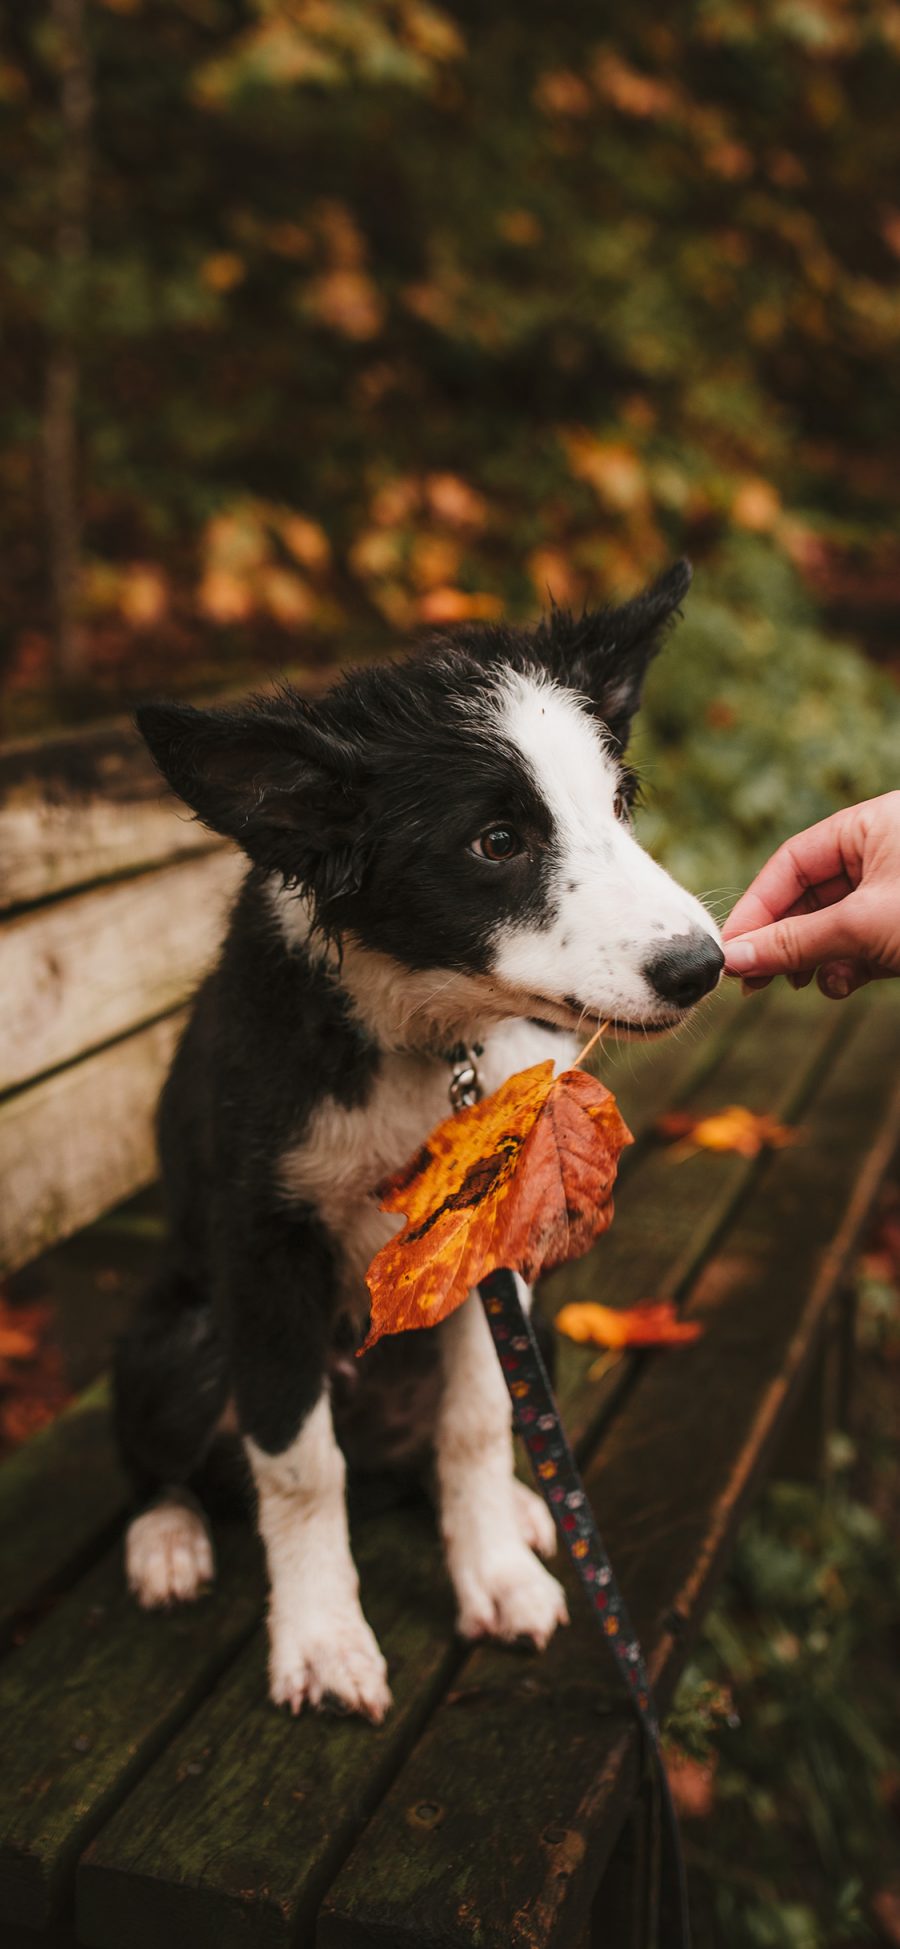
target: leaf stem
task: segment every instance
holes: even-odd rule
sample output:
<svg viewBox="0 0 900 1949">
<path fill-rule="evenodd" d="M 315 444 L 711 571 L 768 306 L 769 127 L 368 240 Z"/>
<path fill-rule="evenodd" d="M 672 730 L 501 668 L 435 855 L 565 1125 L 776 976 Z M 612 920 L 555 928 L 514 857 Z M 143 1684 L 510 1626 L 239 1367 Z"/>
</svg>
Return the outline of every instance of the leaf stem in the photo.
<svg viewBox="0 0 900 1949">
<path fill-rule="evenodd" d="M 580 1053 L 574 1060 L 570 1067 L 576 1068 L 581 1066 L 596 1044 L 604 1036 L 610 1025 L 609 1020 L 607 1019 L 600 1023 L 594 1033 Z"/>
</svg>

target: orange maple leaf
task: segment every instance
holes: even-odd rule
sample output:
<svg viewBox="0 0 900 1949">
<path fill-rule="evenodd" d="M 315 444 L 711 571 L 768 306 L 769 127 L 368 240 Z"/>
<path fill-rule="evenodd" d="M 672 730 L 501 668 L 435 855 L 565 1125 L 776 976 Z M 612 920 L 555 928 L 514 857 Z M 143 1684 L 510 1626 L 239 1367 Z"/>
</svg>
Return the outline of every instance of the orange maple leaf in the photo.
<svg viewBox="0 0 900 1949">
<path fill-rule="evenodd" d="M 16 1327 L 7 1325 L 0 1318 L 0 1361 L 31 1359 L 36 1352 L 37 1344 L 36 1337 Z"/>
<path fill-rule="evenodd" d="M 574 1341 L 613 1348 L 686 1343 L 695 1340 L 704 1331 L 701 1322 L 680 1319 L 670 1301 L 647 1301 L 628 1308 L 616 1309 L 592 1302 L 572 1302 L 561 1308 L 555 1319 L 556 1328 Z"/>
<path fill-rule="evenodd" d="M 371 1326 L 362 1353 L 384 1334 L 437 1324 L 463 1303 L 471 1289 L 497 1267 L 516 1269 L 530 1282 L 545 1270 L 582 1254 L 613 1219 L 612 1189 L 622 1148 L 633 1140 L 610 1092 L 593 1077 L 574 1067 L 554 1080 L 552 1060 L 515 1075 L 487 1098 L 440 1123 L 408 1166 L 381 1187 L 382 1209 L 405 1214 L 406 1226 L 375 1255 L 367 1275 L 372 1302 Z"/>
<path fill-rule="evenodd" d="M 54 1418 L 70 1397 L 59 1347 L 53 1340 L 53 1308 L 44 1302 L 12 1307 L 0 1293 L 0 1457 Z"/>
<path fill-rule="evenodd" d="M 797 1141 L 797 1132 L 767 1113 L 755 1113 L 743 1105 L 730 1105 L 720 1111 L 704 1116 L 696 1116 L 689 1112 L 671 1112 L 658 1119 L 655 1128 L 663 1138 L 679 1144 L 678 1155 L 685 1156 L 698 1149 L 720 1152 L 735 1152 L 747 1158 L 756 1157 L 764 1148 L 775 1149 L 784 1147 Z"/>
</svg>

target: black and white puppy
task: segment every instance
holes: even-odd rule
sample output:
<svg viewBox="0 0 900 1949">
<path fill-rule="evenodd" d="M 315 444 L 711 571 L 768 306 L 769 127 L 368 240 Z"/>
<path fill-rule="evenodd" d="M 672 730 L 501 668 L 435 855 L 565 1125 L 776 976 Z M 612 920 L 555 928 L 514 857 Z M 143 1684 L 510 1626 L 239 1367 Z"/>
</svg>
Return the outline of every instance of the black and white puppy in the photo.
<svg viewBox="0 0 900 1949">
<path fill-rule="evenodd" d="M 252 862 L 217 966 L 200 991 L 163 1095 L 159 1128 L 169 1229 L 168 1258 L 117 1358 L 117 1417 L 124 1453 L 143 1486 L 165 1493 L 130 1525 L 127 1547 L 128 1580 L 146 1607 L 194 1597 L 213 1572 L 210 1538 L 198 1506 L 183 1491 L 223 1425 L 238 1429 L 253 1477 L 270 1578 L 270 1694 L 293 1709 L 333 1699 L 378 1721 L 391 1703 L 384 1660 L 361 1608 L 348 1535 L 339 1407 L 347 1394 L 348 1440 L 361 1426 L 358 1396 L 377 1375 L 389 1450 L 412 1452 L 416 1405 L 434 1449 L 442 1531 L 462 1634 L 546 1642 L 567 1614 L 561 1588 L 532 1552 L 551 1553 L 554 1529 L 542 1502 L 514 1479 L 509 1402 L 477 1297 L 436 1330 L 387 1342 L 355 1364 L 351 1353 L 367 1327 L 366 1266 L 400 1220 L 380 1212 L 375 1187 L 409 1158 L 448 1109 L 449 1051 L 478 1044 L 483 1089 L 549 1054 L 563 1067 L 594 1022 L 609 1017 L 620 1033 L 667 1030 L 718 982 L 723 959 L 709 914 L 641 850 L 629 823 L 635 780 L 623 756 L 648 664 L 691 579 L 682 563 L 628 605 L 575 619 L 556 611 L 534 630 L 463 626 L 390 666 L 355 670 L 315 705 L 289 690 L 233 708 L 145 707 L 138 723 L 166 780 L 209 827 L 237 841 Z"/>
</svg>

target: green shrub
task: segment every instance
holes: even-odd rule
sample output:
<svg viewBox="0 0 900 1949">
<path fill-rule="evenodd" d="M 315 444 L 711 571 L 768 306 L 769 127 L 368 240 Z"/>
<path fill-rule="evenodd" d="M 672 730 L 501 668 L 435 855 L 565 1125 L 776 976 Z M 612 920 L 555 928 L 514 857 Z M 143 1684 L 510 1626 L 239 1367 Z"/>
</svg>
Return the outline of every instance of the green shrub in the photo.
<svg viewBox="0 0 900 1949">
<path fill-rule="evenodd" d="M 709 1935 L 698 1920 L 697 1949 L 725 1942 L 733 1949 L 831 1949 L 868 1940 L 866 1908 L 885 1877 L 892 1850 L 890 1796 L 898 1730 L 892 1647 L 900 1612 L 900 1581 L 890 1536 L 871 1508 L 853 1498 L 837 1476 L 827 1492 L 794 1484 L 776 1484 L 743 1528 L 723 1593 L 707 1621 L 698 1654 L 683 1678 L 666 1734 L 677 1749 L 711 1766 L 710 1810 L 686 1829 L 698 1916 L 710 1917 Z M 836 1457 L 846 1465 L 855 1459 L 845 1440 Z"/>
<path fill-rule="evenodd" d="M 900 696 L 895 685 L 850 647 L 826 638 L 793 570 L 765 543 L 747 540 L 727 546 L 709 574 L 698 573 L 680 625 L 650 675 L 635 744 L 638 769 L 647 776 L 646 801 L 638 816 L 642 840 L 677 876 L 724 907 L 779 842 L 838 807 L 892 788 L 899 782 Z"/>
</svg>

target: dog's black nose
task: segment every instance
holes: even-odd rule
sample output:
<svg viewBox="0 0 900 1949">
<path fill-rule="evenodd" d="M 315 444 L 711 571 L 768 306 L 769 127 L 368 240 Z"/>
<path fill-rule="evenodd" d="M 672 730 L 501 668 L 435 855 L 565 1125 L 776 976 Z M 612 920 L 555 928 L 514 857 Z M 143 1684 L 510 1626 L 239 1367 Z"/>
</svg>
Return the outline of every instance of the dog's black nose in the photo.
<svg viewBox="0 0 900 1949">
<path fill-rule="evenodd" d="M 723 951 L 705 931 L 698 928 L 686 934 L 675 936 L 650 960 L 644 964 L 642 972 L 659 997 L 685 1009 L 696 1003 L 717 984 L 724 961 Z"/>
</svg>

